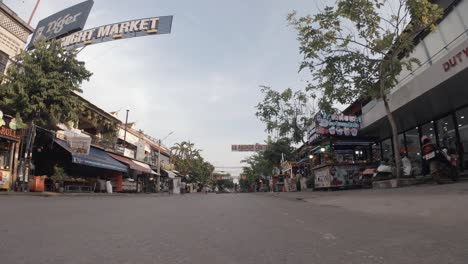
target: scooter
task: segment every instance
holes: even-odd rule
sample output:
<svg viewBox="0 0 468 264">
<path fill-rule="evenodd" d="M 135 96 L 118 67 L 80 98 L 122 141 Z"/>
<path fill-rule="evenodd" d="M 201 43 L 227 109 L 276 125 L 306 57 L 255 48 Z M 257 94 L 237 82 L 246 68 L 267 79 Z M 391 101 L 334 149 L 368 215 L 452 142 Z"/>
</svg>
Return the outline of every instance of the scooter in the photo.
<svg viewBox="0 0 468 264">
<path fill-rule="evenodd" d="M 439 149 L 432 143 L 426 143 L 422 148 L 423 159 L 425 159 L 429 164 L 430 171 L 431 175 L 435 181 L 439 184 L 447 183 L 449 181 L 456 181 L 458 178 L 458 172 L 456 164 L 448 154 L 448 149 L 445 148 Z"/>
</svg>

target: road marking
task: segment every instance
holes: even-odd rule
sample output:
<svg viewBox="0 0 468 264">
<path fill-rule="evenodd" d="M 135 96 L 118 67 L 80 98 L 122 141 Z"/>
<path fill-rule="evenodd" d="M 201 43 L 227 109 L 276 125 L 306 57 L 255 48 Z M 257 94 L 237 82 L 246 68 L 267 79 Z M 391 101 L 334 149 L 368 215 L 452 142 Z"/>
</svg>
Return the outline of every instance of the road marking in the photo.
<svg viewBox="0 0 468 264">
<path fill-rule="evenodd" d="M 327 240 L 334 240 L 337 238 L 331 233 L 326 233 L 322 235 L 323 238 Z"/>
</svg>

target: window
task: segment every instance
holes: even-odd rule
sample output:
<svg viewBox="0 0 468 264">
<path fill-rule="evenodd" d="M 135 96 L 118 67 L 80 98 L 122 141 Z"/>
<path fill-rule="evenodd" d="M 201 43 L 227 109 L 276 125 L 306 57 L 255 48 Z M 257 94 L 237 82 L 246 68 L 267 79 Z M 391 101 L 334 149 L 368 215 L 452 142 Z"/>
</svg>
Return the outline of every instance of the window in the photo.
<svg viewBox="0 0 468 264">
<path fill-rule="evenodd" d="M 422 163 L 420 149 L 421 145 L 420 144 L 420 137 L 418 128 L 415 128 L 405 132 L 406 137 L 407 149 L 407 154 L 409 159 L 410 159 L 412 167 L 414 170 L 414 175 L 420 175 L 422 171 Z"/>
<path fill-rule="evenodd" d="M 372 160 L 375 161 L 380 161 L 381 159 L 381 153 L 380 144 L 373 144 L 372 147 Z"/>
<path fill-rule="evenodd" d="M 404 134 L 402 133 L 403 134 L 399 134 L 398 137 L 400 149 L 399 152 L 400 154 L 406 152 L 406 142 L 405 144 Z"/>
<path fill-rule="evenodd" d="M 438 138 L 438 145 L 441 147 L 447 147 L 449 151 L 449 153 L 453 153 L 453 154 L 457 153 L 457 142 L 454 122 L 453 117 L 452 115 L 449 115 L 436 121 Z"/>
<path fill-rule="evenodd" d="M 392 146 L 392 142 L 390 138 L 383 141 L 382 142 L 382 153 L 383 159 L 384 161 L 388 161 L 392 160 L 393 156 Z"/>
<path fill-rule="evenodd" d="M 436 143 L 436 140 L 434 128 L 434 122 L 432 121 L 430 122 L 425 124 L 421 126 L 422 137 L 424 135 L 430 138 L 433 143 Z"/>
<path fill-rule="evenodd" d="M 9 56 L 5 53 L 2 51 L 0 51 L 0 73 L 5 73 L 6 67 L 8 62 Z"/>
<path fill-rule="evenodd" d="M 10 142 L 3 139 L 0 139 L 0 169 L 10 169 L 10 156 L 11 144 Z"/>
<path fill-rule="evenodd" d="M 464 109 L 457 111 L 456 114 L 458 129 L 460 137 L 460 147 L 459 154 L 461 155 L 459 158 L 460 161 L 463 169 L 468 169 L 468 108 L 464 108 Z"/>
</svg>

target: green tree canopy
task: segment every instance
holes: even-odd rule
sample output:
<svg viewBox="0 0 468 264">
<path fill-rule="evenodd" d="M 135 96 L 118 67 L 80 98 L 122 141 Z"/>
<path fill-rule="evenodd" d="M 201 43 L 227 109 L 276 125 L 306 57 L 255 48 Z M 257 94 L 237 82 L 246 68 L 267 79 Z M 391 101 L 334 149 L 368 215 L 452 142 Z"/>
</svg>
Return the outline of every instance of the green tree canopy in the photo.
<svg viewBox="0 0 468 264">
<path fill-rule="evenodd" d="M 195 149 L 195 144 L 189 141 L 184 141 L 175 144 L 171 147 L 172 157 L 172 161 L 175 165 L 175 169 L 185 176 L 190 175 L 191 177 L 191 181 L 195 181 L 200 182 L 206 184 L 211 180 L 211 176 L 215 168 L 212 164 L 205 160 L 201 155 L 201 150 L 196 148 Z"/>
<path fill-rule="evenodd" d="M 394 149 L 400 149 L 397 137 L 398 129 L 390 108 L 387 95 L 398 82 L 398 77 L 404 68 L 412 72 L 413 67 L 419 64 L 418 59 L 411 56 L 417 36 L 434 28 L 443 11 L 438 5 L 429 0 L 337 0 L 334 6 L 327 6 L 317 14 L 300 17 L 294 12 L 289 15 L 288 20 L 298 33 L 298 39 L 303 60 L 300 69 L 309 69 L 313 78 L 306 90 L 321 95 L 319 102 L 320 108 L 326 110 L 331 108 L 335 103 L 348 104 L 359 98 L 373 98 L 383 100 L 390 125 L 392 129 Z M 398 151 L 395 155 L 398 177 L 400 173 L 401 163 Z"/>
<path fill-rule="evenodd" d="M 280 166 L 283 159 L 283 157 L 285 161 L 292 159 L 294 156 L 294 149 L 291 145 L 290 139 L 286 138 L 282 138 L 275 141 L 268 139 L 267 142 L 268 147 L 267 150 L 253 154 L 253 155 L 242 161 L 247 165 L 243 167 L 243 173 L 246 177 L 245 181 L 249 184 L 251 184 L 256 181 L 262 176 L 271 176 L 274 168 Z"/>
<path fill-rule="evenodd" d="M 17 118 L 19 122 L 32 123 L 46 127 L 50 127 L 60 123 L 67 123 L 70 121 L 77 121 L 83 105 L 74 93 L 81 93 L 80 85 L 92 75 L 85 67 L 84 62 L 77 60 L 77 55 L 76 51 L 67 51 L 61 47 L 60 42 L 53 40 L 49 42 L 40 42 L 35 44 L 35 48 L 31 51 L 22 51 L 19 55 L 14 58 L 14 62 L 10 65 L 2 79 L 2 84 L 0 90 L 0 104 L 16 112 Z"/>
<path fill-rule="evenodd" d="M 256 115 L 266 126 L 266 130 L 269 134 L 273 132 L 278 138 L 288 137 L 295 143 L 304 143 L 306 131 L 312 121 L 312 116 L 313 108 L 309 101 L 310 97 L 304 91 L 292 91 L 292 89 L 288 88 L 281 92 L 276 91 L 266 86 L 261 86 L 261 91 L 264 97 L 262 101 L 256 105 Z"/>
</svg>

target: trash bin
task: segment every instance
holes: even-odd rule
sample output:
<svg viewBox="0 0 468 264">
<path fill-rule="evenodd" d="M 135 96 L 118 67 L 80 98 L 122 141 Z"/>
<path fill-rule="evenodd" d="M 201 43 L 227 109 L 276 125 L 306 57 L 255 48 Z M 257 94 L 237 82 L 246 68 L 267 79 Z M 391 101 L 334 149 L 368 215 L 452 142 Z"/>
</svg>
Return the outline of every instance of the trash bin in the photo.
<svg viewBox="0 0 468 264">
<path fill-rule="evenodd" d="M 29 188 L 30 192 L 44 192 L 45 186 L 44 188 L 45 176 L 34 176 L 29 182 Z"/>
</svg>

